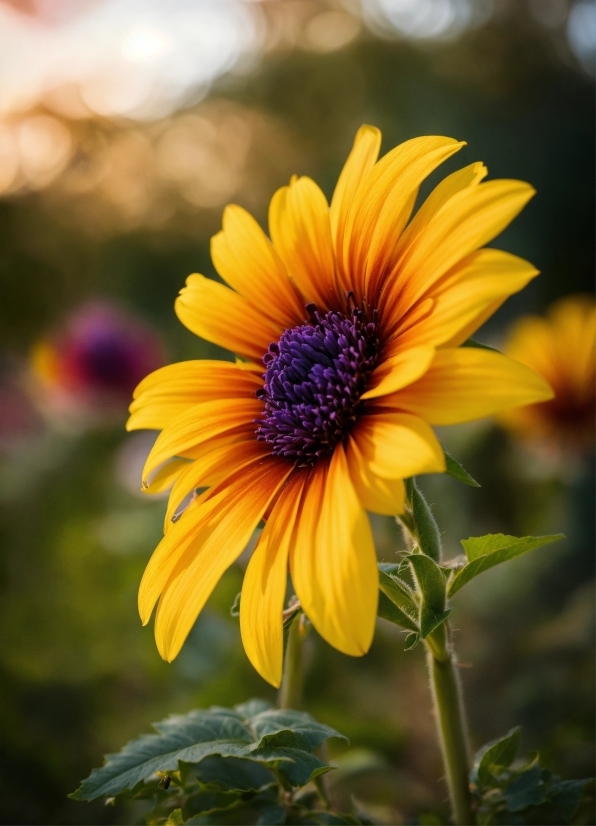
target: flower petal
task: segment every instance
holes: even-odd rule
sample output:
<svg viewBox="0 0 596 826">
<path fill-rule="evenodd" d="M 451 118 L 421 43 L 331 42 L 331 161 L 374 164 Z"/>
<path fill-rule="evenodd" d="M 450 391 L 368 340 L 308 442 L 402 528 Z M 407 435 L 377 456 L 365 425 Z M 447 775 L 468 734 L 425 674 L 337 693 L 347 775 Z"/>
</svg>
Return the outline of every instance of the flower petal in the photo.
<svg viewBox="0 0 596 826">
<path fill-rule="evenodd" d="M 282 615 L 287 582 L 289 552 L 302 492 L 307 476 L 306 472 L 299 472 L 292 476 L 281 493 L 268 518 L 255 550 L 249 562 L 244 579 L 240 607 L 240 630 L 245 651 L 253 666 L 262 677 L 277 688 L 281 683 L 283 663 L 283 628 Z"/>
<path fill-rule="evenodd" d="M 193 538 L 177 561 L 161 594 L 155 621 L 155 633 L 158 650 L 164 659 L 171 661 L 177 656 L 198 615 L 224 572 L 238 558 L 279 489 L 293 469 L 285 460 L 270 459 L 257 461 L 237 472 L 232 480 L 227 480 L 215 489 L 212 499 L 208 498 L 199 506 L 199 510 L 205 509 L 206 515 L 198 521 Z M 217 506 L 212 505 L 213 498 L 217 500 Z"/>
<path fill-rule="evenodd" d="M 207 340 L 250 359 L 260 360 L 271 342 L 277 341 L 283 331 L 283 327 L 266 318 L 245 299 L 237 293 L 222 284 L 198 274 L 193 274 L 187 278 L 186 283 L 175 303 L 175 310 L 180 320 L 190 331 Z"/>
<path fill-rule="evenodd" d="M 384 300 L 387 307 L 396 306 L 400 297 L 400 303 L 410 306 L 428 291 L 437 280 L 469 254 L 486 244 L 503 231 L 536 192 L 529 184 L 514 180 L 497 180 L 466 188 L 454 195 L 434 217 L 423 231 L 412 239 L 412 243 L 401 250 L 392 274 L 388 279 Z"/>
<path fill-rule="evenodd" d="M 143 480 L 147 481 L 148 475 L 161 463 L 175 456 L 179 456 L 216 435 L 249 426 L 264 408 L 259 399 L 236 399 L 232 398 L 205 402 L 189 408 L 171 421 L 158 437 L 147 459 L 143 472 Z"/>
<path fill-rule="evenodd" d="M 456 266 L 429 294 L 434 301 L 432 311 L 416 325 L 409 328 L 404 334 L 396 337 L 402 346 L 412 346 L 429 345 L 449 347 L 457 346 L 470 337 L 495 310 L 511 295 L 522 289 L 538 274 L 538 270 L 529 262 L 503 251 L 491 249 L 482 249 L 471 254 Z"/>
<path fill-rule="evenodd" d="M 335 450 L 327 470 L 321 464 L 315 468 L 304 498 L 291 559 L 292 577 L 296 592 L 307 615 L 320 635 L 341 652 L 354 656 L 361 656 L 367 652 L 373 639 L 378 599 L 378 575 L 376 557 L 371 528 L 366 514 L 359 501 L 351 481 L 344 449 L 340 444 Z"/>
<path fill-rule="evenodd" d="M 342 272 L 349 273 L 358 301 L 363 298 L 368 284 L 369 299 L 380 285 L 383 276 L 392 262 L 392 256 L 398 239 L 410 215 L 418 186 L 436 167 L 464 145 L 450 138 L 431 136 L 412 139 L 399 145 L 378 161 L 357 189 L 348 212 L 343 247 L 338 253 Z"/>
<path fill-rule="evenodd" d="M 443 450 L 432 429 L 427 422 L 417 416 L 406 413 L 385 411 L 380 408 L 373 413 L 361 417 L 357 422 L 352 432 L 352 437 L 366 464 L 368 472 L 386 479 L 403 479 L 426 473 L 440 473 L 445 471 L 445 459 Z M 384 405 L 386 398 L 395 398 L 398 394 L 378 399 L 378 405 Z"/>
<path fill-rule="evenodd" d="M 277 324 L 291 328 L 304 320 L 304 302 L 295 289 L 277 252 L 257 222 L 247 211 L 236 205 L 230 205 L 225 208 L 223 216 L 223 230 L 211 239 L 211 255 L 213 263 L 220 276 L 255 308 Z"/>
<path fill-rule="evenodd" d="M 262 378 L 254 373 L 242 369 L 237 365 L 229 362 L 210 360 L 197 360 L 172 364 L 157 370 L 147 376 L 136 388 L 133 395 L 133 401 L 129 409 L 131 414 L 126 426 L 127 430 L 144 429 L 162 429 L 168 425 L 173 418 L 190 407 L 202 402 L 226 398 L 254 398 L 256 392 L 263 383 Z"/>
<path fill-rule="evenodd" d="M 314 302 L 323 310 L 338 306 L 335 272 L 335 261 L 331 233 L 328 204 L 322 191 L 309 177 L 292 178 L 290 185 L 280 188 L 272 198 L 269 211 L 269 225 L 272 241 L 290 276 L 307 301 Z"/>
<path fill-rule="evenodd" d="M 356 441 L 353 437 L 349 436 L 346 453 L 351 479 L 362 506 L 367 510 L 375 513 L 394 516 L 403 512 L 405 507 L 405 485 L 403 479 L 384 479 L 372 472 L 369 464 L 360 450 Z"/>
<path fill-rule="evenodd" d="M 331 229 L 335 250 L 341 250 L 343 246 L 344 233 L 348 212 L 354 196 L 360 184 L 377 161 L 381 143 L 381 133 L 375 126 L 363 125 L 359 129 L 356 135 L 352 149 L 339 176 L 330 205 L 330 215 Z"/>
<path fill-rule="evenodd" d="M 420 380 L 396 393 L 378 400 L 383 407 L 399 410 L 405 410 L 423 417 L 433 425 L 450 425 L 490 416 L 507 409 L 547 400 L 553 397 L 553 392 L 546 380 L 529 368 L 499 353 L 475 348 L 439 349 L 432 365 Z"/>
<path fill-rule="evenodd" d="M 398 390 L 419 379 L 426 372 L 432 361 L 436 350 L 432 347 L 414 347 L 410 349 L 406 349 L 396 355 L 382 361 L 372 373 L 369 389 L 361 395 L 362 400 L 375 398 Z"/>
<path fill-rule="evenodd" d="M 246 434 L 229 436 L 225 433 L 223 437 L 215 437 L 204 444 L 205 452 L 190 464 L 186 463 L 185 469 L 178 477 L 169 498 L 165 519 L 164 531 L 171 530 L 176 521 L 178 509 L 185 498 L 197 488 L 215 485 L 245 464 L 259 457 L 264 458 L 271 453 L 269 446 L 257 441 L 252 433 L 248 439 Z"/>
<path fill-rule="evenodd" d="M 175 458 L 167 462 L 153 474 L 147 486 L 141 489 L 148 494 L 157 494 L 165 491 L 172 486 L 178 477 L 188 468 L 189 464 L 187 460 Z"/>
</svg>

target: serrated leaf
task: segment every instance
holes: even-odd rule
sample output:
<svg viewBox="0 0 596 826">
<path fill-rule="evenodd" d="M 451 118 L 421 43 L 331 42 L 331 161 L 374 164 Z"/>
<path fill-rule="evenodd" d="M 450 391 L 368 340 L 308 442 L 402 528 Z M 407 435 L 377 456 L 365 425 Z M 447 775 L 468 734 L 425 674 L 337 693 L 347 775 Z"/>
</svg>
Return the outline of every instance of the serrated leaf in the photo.
<svg viewBox="0 0 596 826">
<path fill-rule="evenodd" d="M 233 792 L 259 791 L 275 782 L 275 777 L 265 765 L 252 759 L 212 756 L 204 759 L 200 762 L 192 766 L 193 774 L 205 790 Z"/>
<path fill-rule="evenodd" d="M 530 769 L 519 774 L 507 785 L 503 792 L 507 808 L 511 812 L 519 812 L 531 806 L 539 806 L 547 800 L 546 791 L 541 777 L 542 771 L 539 766 L 535 766 Z"/>
<path fill-rule="evenodd" d="M 131 788 L 156 772 L 171 772 L 177 769 L 180 761 L 187 763 L 198 763 L 205 758 L 214 755 L 262 760 L 262 754 L 257 755 L 259 748 L 272 746 L 281 739 L 284 744 L 290 742 L 309 750 L 315 748 L 328 737 L 344 737 L 334 730 L 317 722 L 306 713 L 268 709 L 256 703 L 240 705 L 237 710 L 214 707 L 208 711 L 197 710 L 185 715 L 173 716 L 154 726 L 158 734 L 143 736 L 130 742 L 117 754 L 108 755 L 104 766 L 94 770 L 71 797 L 81 800 L 90 800 L 103 796 L 112 796 Z M 304 751 L 306 761 L 311 756 Z"/>
<path fill-rule="evenodd" d="M 91 774 L 70 797 L 80 800 L 91 800 L 101 796 L 110 796 L 131 788 L 157 771 L 176 771 L 180 760 L 191 763 L 211 754 L 221 754 L 225 756 L 244 756 L 255 738 L 237 713 L 228 710 L 226 714 L 218 712 L 193 711 L 186 715 L 172 717 L 153 726 L 159 734 L 145 735 L 128 743 L 119 753 L 107 755 L 105 765 L 98 769 L 94 769 Z"/>
<path fill-rule="evenodd" d="M 440 535 L 436 521 L 432 513 L 431 509 L 423 495 L 414 483 L 412 490 L 412 496 L 411 500 L 412 514 L 416 531 L 418 543 L 421 551 L 435 561 L 439 563 L 441 556 L 441 544 Z"/>
<path fill-rule="evenodd" d="M 238 805 L 242 800 L 240 794 L 233 792 L 228 792 L 206 791 L 202 790 L 195 794 L 189 796 L 184 805 L 184 814 L 186 818 L 199 814 L 207 813 L 216 810 L 227 810 Z"/>
<path fill-rule="evenodd" d="M 480 488 L 480 484 L 464 469 L 462 465 L 458 462 L 443 448 L 446 462 L 446 473 L 451 477 L 469 486 Z"/>
<path fill-rule="evenodd" d="M 321 775 L 331 770 L 332 766 L 322 761 L 313 754 L 299 749 L 267 747 L 253 752 L 253 758 L 265 763 L 275 769 L 277 775 L 281 775 L 287 785 L 300 787 L 305 785 Z"/>
<path fill-rule="evenodd" d="M 520 538 L 499 534 L 461 540 L 469 562 L 453 576 L 449 588 L 449 595 L 451 596 L 472 579 L 492 567 L 520 556 L 536 548 L 564 538 L 563 534 L 550 535 L 539 537 L 524 537 Z"/>
<path fill-rule="evenodd" d="M 302 711 L 270 709 L 254 716 L 251 720 L 251 727 L 259 739 L 259 748 L 266 746 L 276 745 L 276 738 L 280 736 L 287 737 L 286 732 L 298 736 L 306 748 L 315 749 L 325 740 L 336 737 L 347 741 L 346 737 L 330 727 L 320 723 L 307 713 Z"/>
<path fill-rule="evenodd" d="M 284 823 L 284 810 L 275 795 L 264 793 L 245 801 L 239 800 L 227 808 L 210 810 L 210 812 L 193 815 L 186 822 L 187 826 L 217 826 L 225 824 L 236 826 L 240 823 L 255 823 L 255 814 L 259 814 L 257 824 L 273 826 Z"/>
<path fill-rule="evenodd" d="M 471 774 L 471 781 L 482 786 L 486 784 L 494 773 L 510 766 L 514 759 L 519 747 L 520 737 L 520 728 L 516 727 L 510 731 L 503 737 L 488 743 L 477 752 Z"/>
</svg>

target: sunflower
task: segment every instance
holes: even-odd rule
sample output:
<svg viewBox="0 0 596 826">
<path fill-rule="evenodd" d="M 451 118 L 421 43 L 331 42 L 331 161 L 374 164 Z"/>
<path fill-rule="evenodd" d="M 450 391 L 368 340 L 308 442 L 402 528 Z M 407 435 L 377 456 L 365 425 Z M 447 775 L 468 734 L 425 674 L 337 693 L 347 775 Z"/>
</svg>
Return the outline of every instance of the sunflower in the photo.
<svg viewBox="0 0 596 826">
<path fill-rule="evenodd" d="M 589 447 L 594 444 L 595 434 L 596 396 L 596 304 L 593 297 L 588 295 L 573 295 L 559 300 L 550 307 L 545 317 L 527 316 L 519 320 L 512 329 L 506 342 L 505 352 L 512 358 L 530 367 L 542 375 L 551 384 L 556 396 L 549 401 L 508 411 L 501 418 L 502 423 L 523 440 L 559 445 L 563 449 Z"/>
<path fill-rule="evenodd" d="M 329 205 L 321 189 L 308 177 L 294 177 L 273 195 L 269 211 L 270 240 L 253 218 L 237 205 L 224 210 L 222 231 L 212 238 L 211 253 L 215 268 L 227 286 L 198 274 L 190 275 L 174 306 L 180 320 L 194 333 L 239 355 L 236 362 L 200 360 L 170 365 L 151 374 L 137 387 L 127 428 L 161 429 L 144 469 L 144 486 L 158 491 L 173 483 L 165 523 L 165 536 L 153 554 L 140 584 L 139 609 L 143 624 L 148 622 L 156 602 L 155 636 L 162 658 L 174 659 L 222 573 L 238 558 L 262 519 L 266 522 L 245 573 L 240 606 L 241 637 L 249 659 L 265 679 L 278 686 L 282 669 L 282 618 L 288 571 L 303 610 L 322 637 L 345 654 L 362 656 L 371 646 L 377 610 L 378 578 L 375 549 L 367 512 L 398 515 L 404 508 L 404 478 L 445 471 L 445 455 L 431 427 L 465 422 L 552 397 L 544 378 L 500 353 L 460 346 L 509 295 L 521 289 L 538 273 L 531 264 L 506 252 L 481 248 L 503 230 L 534 194 L 530 185 L 513 179 L 481 183 L 487 168 L 477 162 L 445 177 L 411 218 L 420 183 L 465 144 L 446 137 L 420 137 L 401 144 L 377 161 L 381 137 L 376 127 L 361 126 Z"/>
</svg>

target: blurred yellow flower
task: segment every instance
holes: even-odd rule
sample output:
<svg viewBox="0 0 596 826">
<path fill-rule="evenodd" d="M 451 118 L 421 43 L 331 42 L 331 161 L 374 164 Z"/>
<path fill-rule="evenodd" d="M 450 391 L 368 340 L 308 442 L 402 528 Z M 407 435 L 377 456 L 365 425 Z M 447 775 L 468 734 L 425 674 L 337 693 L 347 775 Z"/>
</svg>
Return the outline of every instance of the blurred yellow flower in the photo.
<svg viewBox="0 0 596 826">
<path fill-rule="evenodd" d="M 538 273 L 531 264 L 506 252 L 480 248 L 501 232 L 534 194 L 529 184 L 509 179 L 481 183 L 487 169 L 477 162 L 444 178 L 411 219 L 420 183 L 465 144 L 443 137 L 420 137 L 403 143 L 377 161 L 382 136 L 375 127 L 362 126 L 328 205 L 321 189 L 308 177 L 294 178 L 274 194 L 269 211 L 270 241 L 254 219 L 238 205 L 225 208 L 222 231 L 212 239 L 212 262 L 227 286 L 198 274 L 190 276 L 176 303 L 177 316 L 192 332 L 241 356 L 242 362 L 194 361 L 171 365 L 148 376 L 137 388 L 128 427 L 161 429 L 143 472 L 147 490 L 162 490 L 173 481 L 163 539 L 150 560 L 140 586 L 139 610 L 145 624 L 159 599 L 154 629 L 159 652 L 169 662 L 175 657 L 219 578 L 241 553 L 262 519 L 266 521 L 244 579 L 240 613 L 242 641 L 252 663 L 264 678 L 278 686 L 282 669 L 282 617 L 288 568 L 301 605 L 319 633 L 342 653 L 362 656 L 372 643 L 378 599 L 378 575 L 372 534 L 366 511 L 392 515 L 404 511 L 404 478 L 445 470 L 444 453 L 430 426 L 460 423 L 552 397 L 548 383 L 533 371 L 499 353 L 460 346 L 509 295 L 521 289 Z"/>
<path fill-rule="evenodd" d="M 595 439 L 596 391 L 595 385 L 596 375 L 596 304 L 593 297 L 586 295 L 576 295 L 563 298 L 551 306 L 545 318 L 530 316 L 520 319 L 511 330 L 505 349 L 507 355 L 539 372 L 551 384 L 556 397 L 548 401 L 508 411 L 501 416 L 501 421 L 521 438 L 534 441 L 548 440 L 564 448 L 574 448 L 593 445 Z"/>
</svg>

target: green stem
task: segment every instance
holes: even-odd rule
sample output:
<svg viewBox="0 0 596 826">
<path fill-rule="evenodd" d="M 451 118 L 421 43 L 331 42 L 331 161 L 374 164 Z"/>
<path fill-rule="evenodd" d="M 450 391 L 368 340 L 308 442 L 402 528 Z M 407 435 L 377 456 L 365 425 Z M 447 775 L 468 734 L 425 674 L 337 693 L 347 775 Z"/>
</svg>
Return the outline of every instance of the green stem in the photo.
<svg viewBox="0 0 596 826">
<path fill-rule="evenodd" d="M 279 708 L 284 709 L 299 709 L 302 704 L 302 696 L 304 676 L 303 671 L 303 647 L 302 616 L 298 616 L 291 624 L 289 629 L 284 662 L 282 681 L 279 693 Z"/>
<path fill-rule="evenodd" d="M 475 822 L 470 804 L 469 781 L 469 763 L 465 712 L 455 653 L 448 643 L 445 623 L 427 638 L 428 665 L 438 732 L 449 791 L 454 823 L 458 826 L 469 826 Z"/>
</svg>

